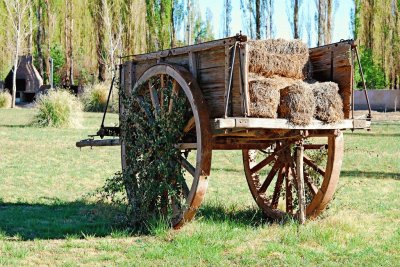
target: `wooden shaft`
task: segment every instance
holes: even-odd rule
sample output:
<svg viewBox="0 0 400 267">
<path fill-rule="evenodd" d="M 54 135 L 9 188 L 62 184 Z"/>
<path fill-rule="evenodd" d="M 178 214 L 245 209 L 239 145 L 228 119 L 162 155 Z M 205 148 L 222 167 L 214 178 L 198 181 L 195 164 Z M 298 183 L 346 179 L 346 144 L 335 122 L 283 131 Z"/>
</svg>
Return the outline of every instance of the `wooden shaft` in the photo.
<svg viewBox="0 0 400 267">
<path fill-rule="evenodd" d="M 300 224 L 304 224 L 306 219 L 305 195 L 304 184 L 303 162 L 304 152 L 304 148 L 302 144 L 301 144 L 296 147 L 296 176 L 298 187 L 298 191 L 297 189 L 298 194 L 299 212 L 299 216 L 298 217 Z"/>
<path fill-rule="evenodd" d="M 96 140 L 90 139 L 87 139 L 83 140 L 76 142 L 76 147 L 83 148 L 81 147 L 86 147 L 103 146 L 119 146 L 120 144 L 120 139 L 108 139 Z"/>
</svg>

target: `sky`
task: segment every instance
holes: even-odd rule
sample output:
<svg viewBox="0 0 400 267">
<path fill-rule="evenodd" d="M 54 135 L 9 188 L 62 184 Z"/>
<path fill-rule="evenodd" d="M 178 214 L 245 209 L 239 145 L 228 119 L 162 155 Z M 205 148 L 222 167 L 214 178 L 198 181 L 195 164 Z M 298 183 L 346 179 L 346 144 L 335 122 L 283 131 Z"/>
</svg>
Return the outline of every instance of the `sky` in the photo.
<svg viewBox="0 0 400 267">
<path fill-rule="evenodd" d="M 353 1 L 345 0 L 335 0 L 335 4 L 337 7 L 334 16 L 334 24 L 332 42 L 337 42 L 343 39 L 348 39 L 352 38 L 352 34 L 350 32 L 350 12 Z M 275 26 L 275 38 L 280 38 L 291 39 L 291 29 L 288 18 L 287 4 L 287 0 L 274 0 L 274 15 L 273 19 Z M 199 0 L 202 16 L 204 19 L 207 8 L 211 10 L 213 17 L 214 34 L 216 38 L 221 38 L 221 25 L 223 5 L 224 0 Z M 316 46 L 317 35 L 315 30 L 314 15 L 316 8 L 315 0 L 303 0 L 300 16 L 307 20 L 308 17 L 312 22 L 313 33 L 310 47 Z M 241 30 L 243 34 L 247 34 L 244 29 L 240 7 L 240 0 L 232 0 L 232 16 L 231 31 L 233 36 Z M 308 42 L 304 22 L 302 38 L 304 42 Z"/>
</svg>

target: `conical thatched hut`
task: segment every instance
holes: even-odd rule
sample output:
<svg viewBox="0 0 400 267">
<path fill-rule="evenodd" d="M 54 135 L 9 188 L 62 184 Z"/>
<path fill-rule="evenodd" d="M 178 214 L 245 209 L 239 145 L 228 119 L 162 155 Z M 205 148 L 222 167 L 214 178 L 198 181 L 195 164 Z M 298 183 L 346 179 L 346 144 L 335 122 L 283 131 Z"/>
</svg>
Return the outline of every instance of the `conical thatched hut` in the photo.
<svg viewBox="0 0 400 267">
<path fill-rule="evenodd" d="M 35 67 L 32 62 L 32 56 L 29 55 L 19 56 L 19 64 L 17 70 L 16 80 L 17 98 L 19 97 L 22 101 L 31 101 L 34 99 L 35 95 L 40 89 L 43 84 L 43 80 L 39 73 Z M 11 90 L 13 86 L 13 67 L 6 77 L 4 87 Z"/>
</svg>

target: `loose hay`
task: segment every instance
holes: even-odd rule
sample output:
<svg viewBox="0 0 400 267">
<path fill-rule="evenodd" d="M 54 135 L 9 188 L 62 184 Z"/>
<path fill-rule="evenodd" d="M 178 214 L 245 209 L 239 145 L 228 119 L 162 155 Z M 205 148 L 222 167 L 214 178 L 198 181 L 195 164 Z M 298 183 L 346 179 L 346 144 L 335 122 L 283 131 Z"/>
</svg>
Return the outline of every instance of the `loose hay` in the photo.
<svg viewBox="0 0 400 267">
<path fill-rule="evenodd" d="M 314 115 L 316 119 L 318 119 L 327 123 L 335 123 L 339 121 L 344 119 L 342 98 L 340 96 L 338 92 L 339 89 L 337 84 L 333 82 L 324 82 L 322 83 L 317 82 L 310 84 L 311 90 L 312 88 L 315 99 L 315 104 L 316 106 Z"/>
<path fill-rule="evenodd" d="M 276 76 L 270 78 L 266 78 L 252 74 L 249 76 L 250 84 L 249 88 L 250 98 L 250 113 L 252 117 L 275 118 L 277 117 L 277 111 L 280 100 L 280 89 L 284 88 L 295 82 L 293 79 Z"/>
<path fill-rule="evenodd" d="M 299 40 L 295 40 L 289 41 L 281 39 L 270 39 L 268 40 L 251 40 L 247 42 L 249 45 L 249 71 L 259 74 L 266 77 L 270 77 L 274 75 L 277 75 L 290 78 L 301 79 L 307 78 L 308 74 L 308 68 L 309 52 L 307 46 Z"/>
<path fill-rule="evenodd" d="M 297 125 L 308 125 L 311 121 L 313 117 L 315 109 L 315 102 L 313 92 L 309 85 L 301 81 L 295 83 L 279 91 L 281 95 L 280 99 L 280 103 L 278 113 L 279 117 L 288 119 L 290 123 Z"/>
</svg>

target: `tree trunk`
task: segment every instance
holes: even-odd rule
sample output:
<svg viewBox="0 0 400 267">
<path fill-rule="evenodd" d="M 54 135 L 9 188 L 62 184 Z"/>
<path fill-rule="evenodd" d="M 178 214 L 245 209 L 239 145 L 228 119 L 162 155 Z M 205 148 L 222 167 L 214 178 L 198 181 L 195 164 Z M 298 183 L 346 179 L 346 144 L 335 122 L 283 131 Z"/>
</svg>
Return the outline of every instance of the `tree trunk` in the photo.
<svg viewBox="0 0 400 267">
<path fill-rule="evenodd" d="M 274 14 L 273 2 L 272 0 L 269 0 L 269 38 L 273 38 L 273 12 Z"/>
<path fill-rule="evenodd" d="M 72 65 L 72 26 L 73 28 L 72 23 L 73 23 L 72 18 L 72 0 L 65 0 L 66 11 L 65 20 L 65 35 L 66 57 L 66 74 L 64 84 L 66 87 L 70 87 L 73 83 L 72 78 L 73 74 Z"/>
<path fill-rule="evenodd" d="M 332 16 L 333 8 L 332 4 L 333 0 L 326 0 L 327 8 L 326 6 L 327 13 L 326 11 L 327 17 L 326 22 L 325 39 L 325 44 L 330 44 L 332 41 Z"/>
<path fill-rule="evenodd" d="M 50 5 L 49 0 L 44 0 L 45 8 L 45 17 L 42 19 L 46 21 L 43 27 L 43 45 L 44 43 L 46 49 L 45 52 L 44 59 L 45 57 L 44 64 L 44 65 L 46 73 L 47 81 L 49 81 L 51 73 L 51 68 L 50 64 L 51 52 L 50 41 L 51 43 L 50 36 Z"/>
<path fill-rule="evenodd" d="M 34 18 L 33 4 L 30 4 L 29 9 L 29 26 L 28 41 L 27 48 L 28 46 L 28 54 L 32 56 L 33 54 L 33 44 L 34 46 L 33 39 L 33 16 Z"/>
<path fill-rule="evenodd" d="M 174 5 L 174 1 L 172 1 L 171 4 L 171 22 L 171 42 L 170 46 L 171 48 L 175 47 L 176 43 L 176 32 L 174 18 L 174 11 L 175 7 Z"/>
<path fill-rule="evenodd" d="M 294 32 L 294 39 L 297 39 L 301 38 L 299 36 L 299 0 L 294 0 L 294 10 L 293 14 Z"/>
<path fill-rule="evenodd" d="M 327 0 L 318 0 L 318 39 L 317 46 L 325 45 L 324 44 L 325 28 L 325 1 Z"/>
<path fill-rule="evenodd" d="M 255 15 L 256 33 L 256 39 L 261 39 L 261 15 L 260 4 L 260 0 L 255 0 Z"/>
<path fill-rule="evenodd" d="M 187 5 L 188 18 L 187 19 L 187 40 L 188 40 L 187 44 L 190 45 L 192 44 L 192 27 L 191 8 L 191 2 L 192 1 L 188 0 Z"/>
<path fill-rule="evenodd" d="M 38 0 L 37 9 L 37 18 L 38 24 L 36 37 L 37 53 L 38 70 L 40 75 L 44 78 L 44 63 L 42 49 L 42 44 L 43 24 L 42 4 L 41 0 Z"/>
<path fill-rule="evenodd" d="M 18 63 L 20 46 L 20 38 L 21 22 L 19 21 L 18 20 L 15 41 L 16 47 L 14 60 L 13 77 L 12 96 L 11 108 L 15 108 L 16 96 L 16 76 L 18 67 Z"/>
</svg>

